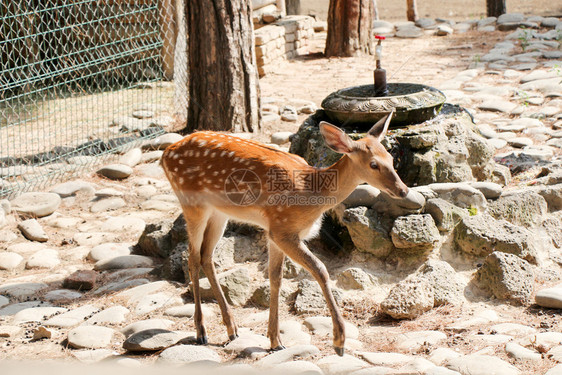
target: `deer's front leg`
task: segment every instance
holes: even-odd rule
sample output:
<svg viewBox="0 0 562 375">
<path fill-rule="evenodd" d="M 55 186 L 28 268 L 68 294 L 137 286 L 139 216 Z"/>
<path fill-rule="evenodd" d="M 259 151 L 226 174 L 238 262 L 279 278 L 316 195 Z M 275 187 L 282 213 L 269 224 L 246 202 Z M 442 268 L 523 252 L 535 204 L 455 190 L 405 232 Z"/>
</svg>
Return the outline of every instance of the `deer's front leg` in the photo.
<svg viewBox="0 0 562 375">
<path fill-rule="evenodd" d="M 338 355 L 343 356 L 344 352 L 345 336 L 345 330 L 344 321 L 338 309 L 329 284 L 329 275 L 325 266 L 306 246 L 296 235 L 280 234 L 276 234 L 271 237 L 281 250 L 293 260 L 305 268 L 318 282 L 322 290 L 332 317 L 333 327 L 333 343 L 334 349 Z"/>
<path fill-rule="evenodd" d="M 279 293 L 281 285 L 283 273 L 283 265 L 285 257 L 284 253 L 278 248 L 276 244 L 270 241 L 269 246 L 269 269 L 270 291 L 270 306 L 269 315 L 268 336 L 270 339 L 272 350 L 280 350 L 284 349 L 279 336 Z"/>
</svg>

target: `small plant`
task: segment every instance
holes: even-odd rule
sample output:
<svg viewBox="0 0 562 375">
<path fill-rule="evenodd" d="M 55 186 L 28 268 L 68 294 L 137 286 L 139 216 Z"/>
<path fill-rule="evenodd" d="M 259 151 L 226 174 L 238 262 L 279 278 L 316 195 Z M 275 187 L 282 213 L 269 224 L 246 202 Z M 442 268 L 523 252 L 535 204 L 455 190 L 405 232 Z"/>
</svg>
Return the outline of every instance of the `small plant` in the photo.
<svg viewBox="0 0 562 375">
<path fill-rule="evenodd" d="M 476 216 L 478 213 L 478 209 L 475 207 L 471 205 L 469 208 L 467 208 L 468 211 L 470 216 Z"/>
<path fill-rule="evenodd" d="M 526 48 L 528 47 L 530 43 L 530 39 L 532 38 L 532 34 L 531 30 L 527 30 L 527 29 L 523 27 L 519 29 L 521 30 L 521 31 L 518 38 L 519 41 L 523 52 L 525 52 Z"/>
<path fill-rule="evenodd" d="M 517 95 L 522 102 L 522 105 L 526 107 L 530 105 L 529 104 L 528 99 L 530 98 L 529 94 L 525 91 L 517 91 Z"/>
</svg>

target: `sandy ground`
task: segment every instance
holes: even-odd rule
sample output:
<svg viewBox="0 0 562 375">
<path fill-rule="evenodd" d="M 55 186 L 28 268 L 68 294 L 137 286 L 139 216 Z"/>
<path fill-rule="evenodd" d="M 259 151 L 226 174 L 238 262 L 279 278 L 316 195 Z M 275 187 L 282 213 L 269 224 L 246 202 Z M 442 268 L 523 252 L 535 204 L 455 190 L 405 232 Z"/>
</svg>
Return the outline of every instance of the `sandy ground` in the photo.
<svg viewBox="0 0 562 375">
<path fill-rule="evenodd" d="M 447 0 L 443 1 L 435 0 L 417 0 L 418 17 L 443 18 L 457 20 L 464 20 L 472 18 L 478 19 L 486 16 L 486 0 Z M 507 12 L 517 12 L 527 14 L 547 16 L 558 16 L 562 14 L 562 3 L 558 1 L 538 0 L 510 0 L 506 2 Z M 389 21 L 402 20 L 406 18 L 406 0 L 394 1 L 396 0 L 376 0 L 380 19 Z M 301 0 L 301 10 L 303 14 L 315 15 L 320 19 L 327 19 L 329 0 Z"/>
</svg>

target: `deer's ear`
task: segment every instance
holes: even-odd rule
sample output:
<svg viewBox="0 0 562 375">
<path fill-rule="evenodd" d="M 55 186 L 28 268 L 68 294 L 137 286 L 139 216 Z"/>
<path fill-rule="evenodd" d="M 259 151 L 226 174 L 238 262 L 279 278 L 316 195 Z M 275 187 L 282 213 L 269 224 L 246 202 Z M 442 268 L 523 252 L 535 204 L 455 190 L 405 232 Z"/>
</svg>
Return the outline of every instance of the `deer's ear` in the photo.
<svg viewBox="0 0 562 375">
<path fill-rule="evenodd" d="M 319 126 L 322 135 L 325 141 L 329 148 L 338 153 L 342 153 L 347 154 L 353 152 L 355 148 L 355 143 L 344 131 L 339 128 L 324 121 L 322 121 Z"/>
<path fill-rule="evenodd" d="M 380 141 L 383 139 L 387 131 L 393 115 L 395 110 L 393 109 L 391 112 L 380 120 L 369 130 L 368 135 L 369 135 L 376 138 Z"/>
</svg>

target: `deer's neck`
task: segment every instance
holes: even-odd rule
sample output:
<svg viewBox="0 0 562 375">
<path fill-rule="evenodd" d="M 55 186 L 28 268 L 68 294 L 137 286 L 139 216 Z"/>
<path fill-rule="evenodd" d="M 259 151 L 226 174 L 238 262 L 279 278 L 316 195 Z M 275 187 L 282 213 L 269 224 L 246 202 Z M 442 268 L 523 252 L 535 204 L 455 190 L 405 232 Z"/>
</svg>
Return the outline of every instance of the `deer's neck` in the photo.
<svg viewBox="0 0 562 375">
<path fill-rule="evenodd" d="M 322 195 L 335 197 L 338 204 L 350 195 L 358 185 L 362 182 L 355 172 L 351 159 L 345 155 L 331 166 L 325 169 L 323 169 L 321 173 L 326 173 L 326 178 L 332 174 L 334 174 L 336 183 L 335 185 L 331 184 L 322 184 Z"/>
</svg>

